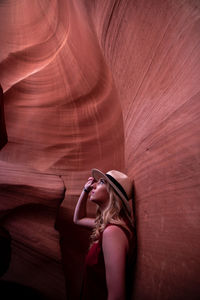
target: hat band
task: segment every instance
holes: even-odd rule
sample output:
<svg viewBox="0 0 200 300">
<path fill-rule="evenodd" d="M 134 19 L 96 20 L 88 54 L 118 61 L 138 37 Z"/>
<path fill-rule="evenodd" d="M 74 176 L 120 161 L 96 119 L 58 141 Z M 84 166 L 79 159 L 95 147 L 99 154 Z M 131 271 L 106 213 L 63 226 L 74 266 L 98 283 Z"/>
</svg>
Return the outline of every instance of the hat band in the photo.
<svg viewBox="0 0 200 300">
<path fill-rule="evenodd" d="M 121 192 L 124 196 L 128 202 L 128 197 L 124 189 L 121 185 L 116 179 L 115 181 L 115 178 L 108 174 L 105 174 L 116 186 Z"/>
</svg>

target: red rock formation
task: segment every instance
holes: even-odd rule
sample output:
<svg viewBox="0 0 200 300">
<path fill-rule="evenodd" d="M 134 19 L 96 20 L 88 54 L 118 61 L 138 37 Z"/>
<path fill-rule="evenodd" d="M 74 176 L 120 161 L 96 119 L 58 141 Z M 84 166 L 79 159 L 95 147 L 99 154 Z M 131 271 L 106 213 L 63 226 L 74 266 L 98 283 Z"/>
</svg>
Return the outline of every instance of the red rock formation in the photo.
<svg viewBox="0 0 200 300">
<path fill-rule="evenodd" d="M 3 95 L 3 91 L 0 85 L 0 149 L 2 149 L 5 145 L 7 142 L 7 136 L 5 120 L 4 111 L 4 106 Z"/>
<path fill-rule="evenodd" d="M 59 206 L 64 197 L 65 189 L 62 179 L 57 176 L 49 174 L 41 173 L 27 167 L 22 167 L 1 161 L 0 164 L 0 217 L 0 222 L 9 232 L 12 240 L 11 249 L 11 258 L 8 270 L 2 278 L 9 282 L 13 282 L 33 288 L 48 299 L 55 299 L 59 293 L 59 299 L 65 299 L 65 282 L 61 264 L 61 255 L 59 245 L 59 237 L 58 232 L 54 229 L 55 221 Z M 12 286 L 6 290 L 12 289 Z"/>
<path fill-rule="evenodd" d="M 0 3 L 0 80 L 4 91 L 5 117 L 9 143 L 0 151 L 2 185 L 5 189 L 1 197 L 2 209 L 12 211 L 5 224 L 16 242 L 13 267 L 8 271 L 7 278 L 21 278 L 22 282 L 47 292 L 43 282 L 33 285 L 27 276 L 28 270 L 32 270 L 31 261 L 35 263 L 41 260 L 35 255 L 33 242 L 24 247 L 24 239 L 18 235 L 18 231 L 27 237 L 33 234 L 40 224 L 54 234 L 55 213 L 61 200 L 57 193 L 53 202 L 44 200 L 51 190 L 51 184 L 45 180 L 46 173 L 51 174 L 56 181 L 60 181 L 56 175 L 61 176 L 67 189 L 65 198 L 61 205 L 57 226 L 61 236 L 62 263 L 64 267 L 68 299 L 76 299 L 80 289 L 83 258 L 87 247 L 88 232 L 72 224 L 73 210 L 82 187 L 92 167 L 108 170 L 114 168 L 127 171 L 135 183 L 136 197 L 135 204 L 138 240 L 138 253 L 135 277 L 133 281 L 133 299 L 198 299 L 200 295 L 199 282 L 200 247 L 199 240 L 199 113 L 200 83 L 200 6 L 197 0 L 175 1 L 170 0 L 130 1 L 103 0 L 85 1 L 57 1 L 35 0 L 31 5 L 21 0 Z M 57 256 L 48 255 L 48 248 L 54 253 L 58 246 L 57 237 L 46 249 L 44 236 L 37 232 L 38 246 L 44 258 L 46 253 L 52 263 L 44 266 L 43 271 L 50 274 Z M 30 194 L 25 200 L 20 194 L 24 187 L 16 186 L 15 168 L 21 168 L 19 180 L 27 185 L 26 176 L 30 176 Z M 24 204 L 41 203 L 46 207 L 54 203 L 53 215 L 46 214 L 40 207 L 37 217 L 31 213 L 32 208 Z M 45 198 L 30 195 L 35 189 L 33 170 L 43 178 L 40 187 L 45 190 Z M 29 263 L 19 274 L 18 253 L 29 256 Z M 17 201 L 6 201 L 10 189 L 17 194 Z M 57 270 L 57 275 L 47 279 L 49 286 L 54 279 L 63 277 Z M 91 206 L 90 214 L 95 210 Z M 58 297 L 64 297 L 61 291 Z M 58 190 L 63 191 L 61 185 Z"/>
</svg>

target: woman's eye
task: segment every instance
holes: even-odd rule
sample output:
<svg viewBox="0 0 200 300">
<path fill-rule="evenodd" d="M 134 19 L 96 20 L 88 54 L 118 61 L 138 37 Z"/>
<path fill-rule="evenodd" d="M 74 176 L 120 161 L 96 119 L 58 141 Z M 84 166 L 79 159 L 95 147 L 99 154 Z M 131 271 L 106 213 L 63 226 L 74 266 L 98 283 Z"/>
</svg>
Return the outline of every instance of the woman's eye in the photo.
<svg viewBox="0 0 200 300">
<path fill-rule="evenodd" d="M 103 184 L 105 184 L 105 180 L 104 179 L 100 179 L 100 183 Z"/>
</svg>

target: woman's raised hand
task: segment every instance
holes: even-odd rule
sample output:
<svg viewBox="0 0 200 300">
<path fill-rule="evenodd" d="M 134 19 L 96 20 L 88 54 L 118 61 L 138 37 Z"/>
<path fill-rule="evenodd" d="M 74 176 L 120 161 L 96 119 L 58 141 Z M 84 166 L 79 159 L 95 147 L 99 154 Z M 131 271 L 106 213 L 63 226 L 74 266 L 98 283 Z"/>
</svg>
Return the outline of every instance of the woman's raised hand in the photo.
<svg viewBox="0 0 200 300">
<path fill-rule="evenodd" d="M 88 194 L 92 189 L 92 185 L 95 181 L 96 180 L 92 177 L 89 177 L 87 182 L 85 183 L 84 188 L 82 191 L 76 206 L 75 209 L 73 220 L 75 224 L 76 224 L 92 228 L 95 226 L 95 219 L 93 218 L 87 217 L 87 210 L 86 208 L 87 204 Z"/>
<path fill-rule="evenodd" d="M 95 181 L 96 180 L 92 177 L 89 177 L 88 180 L 85 185 L 84 188 L 85 191 L 90 192 L 92 189 L 92 185 Z"/>
</svg>

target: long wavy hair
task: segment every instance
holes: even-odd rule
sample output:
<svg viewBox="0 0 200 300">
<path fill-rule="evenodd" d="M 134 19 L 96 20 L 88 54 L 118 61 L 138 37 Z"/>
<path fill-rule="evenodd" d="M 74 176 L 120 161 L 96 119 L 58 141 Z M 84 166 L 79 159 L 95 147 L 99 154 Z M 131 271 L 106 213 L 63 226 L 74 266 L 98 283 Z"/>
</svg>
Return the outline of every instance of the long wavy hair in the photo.
<svg viewBox="0 0 200 300">
<path fill-rule="evenodd" d="M 127 216 L 126 208 L 124 206 L 122 201 L 118 195 L 109 183 L 105 183 L 109 194 L 109 199 L 107 207 L 101 212 L 100 208 L 98 206 L 97 209 L 95 222 L 95 226 L 92 232 L 90 239 L 91 240 L 90 247 L 91 247 L 93 243 L 99 239 L 100 235 L 104 230 L 108 224 L 119 225 L 123 227 L 129 231 L 131 238 L 134 225 L 134 220 L 131 222 Z"/>
</svg>

